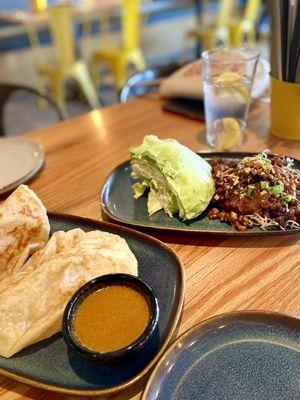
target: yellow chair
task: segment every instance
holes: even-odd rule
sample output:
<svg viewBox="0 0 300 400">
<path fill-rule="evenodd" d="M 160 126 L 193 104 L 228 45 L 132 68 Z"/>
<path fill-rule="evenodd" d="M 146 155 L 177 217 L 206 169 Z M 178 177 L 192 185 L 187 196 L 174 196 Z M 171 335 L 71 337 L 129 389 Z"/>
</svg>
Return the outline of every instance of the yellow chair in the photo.
<svg viewBox="0 0 300 400">
<path fill-rule="evenodd" d="M 66 80 L 72 78 L 78 83 L 86 98 L 91 108 L 97 108 L 100 104 L 86 64 L 82 59 L 76 59 L 74 39 L 72 28 L 72 11 L 71 6 L 63 4 L 49 8 L 50 16 L 50 25 L 52 37 L 56 50 L 57 56 L 55 60 L 48 60 L 38 65 L 38 72 L 49 80 L 52 91 L 53 97 L 63 114 L 66 115 L 65 100 L 65 95 L 64 84 Z"/>
<path fill-rule="evenodd" d="M 243 17 L 240 22 L 230 24 L 229 28 L 230 32 L 230 38 L 232 46 L 240 47 L 243 43 L 247 43 L 250 46 L 254 46 L 256 42 L 256 37 L 255 26 L 260 13 L 261 7 L 261 0 L 247 0 Z"/>
<path fill-rule="evenodd" d="M 81 29 L 82 29 L 81 34 L 81 53 L 84 59 L 87 60 L 90 58 L 90 53 L 91 41 L 90 43 L 92 29 L 94 22 L 94 14 L 95 0 L 79 0 L 79 4 L 81 12 L 81 24 L 82 22 Z M 102 36 L 104 34 L 108 35 L 109 31 L 110 20 L 111 10 L 110 8 L 101 10 L 101 15 L 99 21 L 99 28 Z"/>
<path fill-rule="evenodd" d="M 117 89 L 120 90 L 125 83 L 127 78 L 127 69 L 130 64 L 133 64 L 138 71 L 143 70 L 146 66 L 142 51 L 139 46 L 140 28 L 141 18 L 140 20 L 139 5 L 139 0 L 124 0 L 122 16 L 122 44 L 115 46 L 105 47 L 95 51 L 92 60 L 94 81 L 97 82 L 99 74 L 99 65 L 101 61 L 105 61 L 111 66 L 113 74 L 114 75 Z"/>
<path fill-rule="evenodd" d="M 39 13 L 45 11 L 47 8 L 47 0 L 30 0 L 30 7 L 33 13 Z"/>
<path fill-rule="evenodd" d="M 225 46 L 229 46 L 230 44 L 229 22 L 233 11 L 234 4 L 234 0 L 220 0 L 219 4 L 219 8 L 216 22 L 212 25 L 206 25 L 204 24 L 194 29 L 190 30 L 187 34 L 187 37 L 195 39 L 198 41 L 202 42 L 204 50 L 208 50 L 213 48 L 221 42 Z M 200 21 L 197 23 L 200 25 Z"/>
</svg>

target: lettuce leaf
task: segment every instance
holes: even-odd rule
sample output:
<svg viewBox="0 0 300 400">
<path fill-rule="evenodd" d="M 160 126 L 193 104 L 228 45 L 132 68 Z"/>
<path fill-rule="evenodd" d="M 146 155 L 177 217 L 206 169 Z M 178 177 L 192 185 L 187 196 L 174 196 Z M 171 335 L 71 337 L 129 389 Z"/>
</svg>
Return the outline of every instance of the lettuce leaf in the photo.
<svg viewBox="0 0 300 400">
<path fill-rule="evenodd" d="M 195 218 L 205 210 L 214 194 L 215 189 L 213 179 L 211 175 L 211 166 L 203 159 L 191 150 L 172 139 L 161 140 L 157 136 L 151 135 L 147 135 L 144 139 L 142 144 L 136 147 L 130 147 L 132 170 L 132 177 L 142 180 L 133 185 L 134 194 L 134 198 L 138 198 L 144 194 L 146 189 L 149 189 L 148 202 L 148 212 L 151 215 L 162 208 L 170 217 L 178 213 L 181 220 L 189 220 Z"/>
</svg>

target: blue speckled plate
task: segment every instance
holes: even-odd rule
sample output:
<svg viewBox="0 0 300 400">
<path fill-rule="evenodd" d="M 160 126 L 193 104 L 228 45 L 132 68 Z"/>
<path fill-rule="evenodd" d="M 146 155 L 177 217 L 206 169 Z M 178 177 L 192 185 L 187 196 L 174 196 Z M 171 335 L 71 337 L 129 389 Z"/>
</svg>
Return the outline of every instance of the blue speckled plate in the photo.
<svg viewBox="0 0 300 400">
<path fill-rule="evenodd" d="M 243 232 L 238 231 L 227 223 L 223 223 L 218 220 L 212 220 L 207 217 L 206 212 L 202 213 L 199 217 L 191 221 L 183 222 L 176 217 L 171 218 L 161 210 L 149 217 L 147 209 L 147 197 L 146 195 L 137 200 L 133 198 L 132 184 L 136 181 L 131 176 L 131 169 L 130 162 L 128 160 L 113 170 L 106 181 L 103 187 L 101 197 L 101 206 L 106 215 L 111 219 L 117 222 L 138 227 L 160 230 L 168 230 L 185 232 L 233 235 L 277 235 L 288 234 L 300 232 L 300 229 L 294 230 L 284 230 L 277 229 L 262 231 L 258 226 Z M 207 161 L 215 157 L 220 157 L 235 160 L 240 160 L 244 157 L 254 155 L 258 153 L 246 153 L 236 152 L 228 153 L 203 152 L 199 153 Z M 295 159 L 294 167 L 300 170 L 300 161 Z"/>
<path fill-rule="evenodd" d="M 86 231 L 95 230 L 103 230 L 120 235 L 125 238 L 129 246 L 137 258 L 138 264 L 139 276 L 149 284 L 155 291 L 158 297 L 160 312 L 158 329 L 149 344 L 137 355 L 123 363 L 110 366 L 101 366 L 76 356 L 68 352 L 68 349 L 60 334 L 31 346 L 27 348 L 8 359 L 0 357 L 0 373 L 24 383 L 37 387 L 67 394 L 90 396 L 112 395 L 131 386 L 142 378 L 152 368 L 164 351 L 174 332 L 179 319 L 183 302 L 184 282 L 184 276 L 182 264 L 174 252 L 161 242 L 141 233 L 132 230 L 107 223 L 99 222 L 88 219 L 63 215 L 49 215 L 52 233 L 58 230 L 69 230 L 77 227 Z"/>
<path fill-rule="evenodd" d="M 274 313 L 255 312 L 241 312 L 243 311 L 217 316 L 203 322 L 190 330 L 178 339 L 165 354 L 153 372 L 143 394 L 143 400 L 292 400 L 300 399 L 300 320 Z"/>
</svg>

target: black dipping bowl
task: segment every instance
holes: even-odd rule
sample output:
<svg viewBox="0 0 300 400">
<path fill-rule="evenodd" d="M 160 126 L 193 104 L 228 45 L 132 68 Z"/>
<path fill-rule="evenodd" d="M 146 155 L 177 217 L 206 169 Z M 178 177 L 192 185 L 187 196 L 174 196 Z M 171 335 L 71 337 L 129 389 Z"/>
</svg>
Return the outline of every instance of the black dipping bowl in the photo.
<svg viewBox="0 0 300 400">
<path fill-rule="evenodd" d="M 62 329 L 63 337 L 67 344 L 76 354 L 84 357 L 90 360 L 102 363 L 109 363 L 122 360 L 133 355 L 145 346 L 152 336 L 158 323 L 159 309 L 157 297 L 151 287 L 139 278 L 128 274 L 109 274 L 94 279 L 88 282 L 84 285 L 75 293 L 66 306 L 63 317 Z M 96 352 L 82 345 L 75 335 L 73 328 L 73 322 L 78 308 L 85 298 L 101 288 L 116 285 L 128 286 L 136 290 L 146 298 L 149 309 L 149 319 L 148 324 L 143 333 L 132 343 L 126 347 L 110 352 Z"/>
</svg>

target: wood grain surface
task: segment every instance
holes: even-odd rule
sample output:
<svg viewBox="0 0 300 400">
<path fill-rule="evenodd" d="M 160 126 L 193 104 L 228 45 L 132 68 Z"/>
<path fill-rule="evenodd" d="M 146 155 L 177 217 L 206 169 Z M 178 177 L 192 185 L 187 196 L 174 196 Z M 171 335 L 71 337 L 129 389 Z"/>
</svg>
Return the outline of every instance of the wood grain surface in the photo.
<svg viewBox="0 0 300 400">
<path fill-rule="evenodd" d="M 30 182 L 30 186 L 41 199 L 49 211 L 62 212 L 98 219 L 102 219 L 99 199 L 101 188 L 107 176 L 114 167 L 128 158 L 128 146 L 139 144 L 146 134 L 154 133 L 163 138 L 172 137 L 194 150 L 203 150 L 208 148 L 205 141 L 204 125 L 199 122 L 161 111 L 161 101 L 152 96 L 142 99 L 132 100 L 125 104 L 103 109 L 29 134 L 29 136 L 44 146 L 46 154 L 45 166 L 39 176 Z M 277 311 L 300 318 L 300 263 L 299 250 L 300 238 L 299 234 L 277 237 L 233 237 L 229 238 L 204 235 L 147 232 L 167 243 L 178 253 L 184 264 L 186 272 L 186 289 L 184 310 L 178 334 L 182 333 L 194 325 L 211 316 L 230 311 L 251 309 Z M 269 110 L 267 105 L 258 105 L 250 113 L 248 127 L 241 150 L 250 151 L 260 151 L 268 148 L 275 152 L 300 158 L 300 143 L 280 140 L 269 135 Z M 63 399 L 67 397 L 34 389 L 5 378 L 0 378 L 0 400 L 43 399 Z M 112 398 L 140 399 L 140 393 L 133 395 L 128 393 Z M 133 392 L 140 389 L 132 388 Z"/>
</svg>

